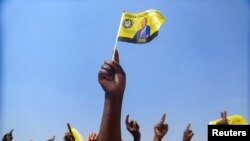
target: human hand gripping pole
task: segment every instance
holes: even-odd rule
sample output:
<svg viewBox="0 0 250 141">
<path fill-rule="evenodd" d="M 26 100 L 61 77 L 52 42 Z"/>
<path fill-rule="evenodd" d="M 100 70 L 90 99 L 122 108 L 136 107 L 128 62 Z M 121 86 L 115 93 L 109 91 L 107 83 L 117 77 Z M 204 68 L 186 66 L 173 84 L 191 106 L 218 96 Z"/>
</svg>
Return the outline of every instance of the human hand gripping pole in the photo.
<svg viewBox="0 0 250 141">
<path fill-rule="evenodd" d="M 125 73 L 119 63 L 119 57 L 118 50 L 116 49 L 114 49 L 113 57 L 114 56 L 112 61 L 106 60 L 108 61 L 105 61 L 101 68 L 100 72 L 99 70 L 98 80 L 100 84 L 105 92 L 106 93 L 110 95 L 117 94 L 121 95 L 122 94 L 124 93 L 126 82 L 126 78 Z"/>
<path fill-rule="evenodd" d="M 100 70 L 98 76 L 98 80 L 101 86 L 105 93 L 104 106 L 103 112 L 102 119 L 98 136 L 98 141 L 121 141 L 121 114 L 122 102 L 125 89 L 126 81 L 126 76 L 124 71 L 119 63 L 119 55 L 117 49 L 115 49 L 114 52 L 113 56 L 114 56 L 112 60 L 105 61 Z"/>
</svg>

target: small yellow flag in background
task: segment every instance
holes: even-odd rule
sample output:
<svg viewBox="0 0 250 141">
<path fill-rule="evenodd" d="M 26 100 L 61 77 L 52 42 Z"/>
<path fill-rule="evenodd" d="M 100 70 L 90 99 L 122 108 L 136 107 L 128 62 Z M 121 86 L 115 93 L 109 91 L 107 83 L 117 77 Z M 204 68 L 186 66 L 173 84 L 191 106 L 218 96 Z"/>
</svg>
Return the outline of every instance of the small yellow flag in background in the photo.
<svg viewBox="0 0 250 141">
<path fill-rule="evenodd" d="M 133 43 L 147 43 L 149 42 L 157 36 L 160 28 L 161 26 L 165 21 L 165 19 L 158 10 L 148 10 L 138 13 L 123 12 L 122 15 L 121 23 L 119 28 L 118 35 L 118 41 L 128 42 Z"/>
<path fill-rule="evenodd" d="M 75 141 L 84 141 L 83 137 L 82 136 L 75 128 L 71 128 L 74 138 L 75 136 Z"/>
<path fill-rule="evenodd" d="M 228 121 L 228 124 L 231 125 L 247 125 L 248 124 L 246 120 L 243 116 L 239 115 L 235 114 L 237 115 L 231 115 L 227 117 Z M 215 124 L 221 120 L 222 119 L 217 119 L 215 120 L 214 120 L 210 122 L 209 121 L 209 125 L 217 125 Z"/>
</svg>

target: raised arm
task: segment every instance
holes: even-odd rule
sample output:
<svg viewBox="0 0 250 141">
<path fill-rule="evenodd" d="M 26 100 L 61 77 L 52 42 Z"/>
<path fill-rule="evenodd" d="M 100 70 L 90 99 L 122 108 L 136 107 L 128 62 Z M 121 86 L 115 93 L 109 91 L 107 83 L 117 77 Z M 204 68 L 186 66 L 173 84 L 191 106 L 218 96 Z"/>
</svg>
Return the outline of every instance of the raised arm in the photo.
<svg viewBox="0 0 250 141">
<path fill-rule="evenodd" d="M 154 126 L 154 130 L 155 134 L 153 140 L 154 141 L 161 141 L 164 136 L 165 136 L 168 131 L 168 125 L 165 121 L 166 113 L 164 113 L 159 123 L 158 123 Z"/>
<path fill-rule="evenodd" d="M 115 50 L 114 53 L 114 59 L 111 61 L 105 61 L 101 68 L 100 72 L 99 70 L 98 80 L 103 89 L 105 93 L 104 103 L 104 107 L 103 112 L 101 124 L 99 132 L 98 141 L 121 141 L 121 116 L 122 102 L 125 89 L 126 82 L 126 78 L 125 73 L 119 63 L 119 55 L 117 50 Z"/>
<path fill-rule="evenodd" d="M 127 130 L 131 133 L 134 139 L 134 141 L 140 141 L 141 134 L 139 130 L 139 126 L 137 122 L 134 120 L 129 121 L 129 114 L 127 114 L 125 122 Z"/>
</svg>

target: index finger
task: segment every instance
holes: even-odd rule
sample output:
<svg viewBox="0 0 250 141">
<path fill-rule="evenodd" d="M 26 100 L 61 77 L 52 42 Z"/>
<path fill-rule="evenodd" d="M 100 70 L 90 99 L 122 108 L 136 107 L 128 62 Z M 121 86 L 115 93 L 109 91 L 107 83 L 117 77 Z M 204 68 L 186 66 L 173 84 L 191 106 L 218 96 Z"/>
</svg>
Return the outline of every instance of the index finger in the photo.
<svg viewBox="0 0 250 141">
<path fill-rule="evenodd" d="M 117 61 L 115 62 L 119 63 L 119 54 L 117 48 L 114 48 L 113 52 L 113 56 L 112 61 Z"/>
<path fill-rule="evenodd" d="M 219 113 L 221 114 L 221 118 L 223 118 L 223 112 Z"/>
<path fill-rule="evenodd" d="M 227 113 L 228 112 L 224 111 L 224 116 L 225 120 L 227 117 Z"/>
<path fill-rule="evenodd" d="M 186 128 L 186 130 L 190 130 L 191 124 L 190 122 Z"/>
<path fill-rule="evenodd" d="M 14 130 L 13 128 L 9 133 L 11 134 Z"/>
<path fill-rule="evenodd" d="M 129 114 L 127 114 L 125 122 L 127 126 L 128 124 L 129 126 Z"/>
<path fill-rule="evenodd" d="M 161 119 L 161 122 L 164 122 L 165 121 L 166 113 L 163 113 L 163 115 Z"/>
<path fill-rule="evenodd" d="M 69 123 L 67 123 L 67 126 L 70 134 L 73 136 L 73 133 L 71 127 Z"/>
</svg>

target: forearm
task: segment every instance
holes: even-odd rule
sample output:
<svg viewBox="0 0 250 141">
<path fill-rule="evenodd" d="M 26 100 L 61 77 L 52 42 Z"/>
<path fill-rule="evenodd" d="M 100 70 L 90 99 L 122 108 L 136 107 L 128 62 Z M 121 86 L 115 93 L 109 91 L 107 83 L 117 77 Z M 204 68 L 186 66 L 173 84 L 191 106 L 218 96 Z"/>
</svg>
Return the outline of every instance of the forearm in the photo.
<svg viewBox="0 0 250 141">
<path fill-rule="evenodd" d="M 134 138 L 134 141 L 140 141 L 140 138 Z"/>
<path fill-rule="evenodd" d="M 140 141 L 140 135 L 136 135 L 138 136 L 134 136 L 134 141 Z"/>
<path fill-rule="evenodd" d="M 121 141 L 121 124 L 120 126 L 121 120 L 121 114 L 122 102 L 123 96 L 119 95 L 117 95 L 114 97 L 108 97 L 110 96 L 109 94 L 105 94 L 105 98 L 103 114 L 100 129 L 99 134 L 98 141 Z"/>
</svg>

